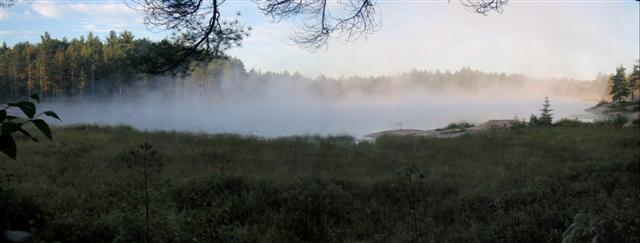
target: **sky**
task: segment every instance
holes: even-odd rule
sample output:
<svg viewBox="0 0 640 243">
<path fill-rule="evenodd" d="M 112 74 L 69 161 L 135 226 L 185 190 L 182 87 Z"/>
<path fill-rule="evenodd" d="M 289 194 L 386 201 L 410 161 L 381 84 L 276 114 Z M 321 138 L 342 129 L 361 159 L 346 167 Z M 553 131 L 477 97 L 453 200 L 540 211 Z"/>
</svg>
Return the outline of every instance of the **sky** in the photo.
<svg viewBox="0 0 640 243">
<path fill-rule="evenodd" d="M 640 4 L 632 0 L 511 0 L 502 13 L 485 16 L 472 13 L 455 1 L 401 0 L 376 0 L 382 24 L 377 33 L 356 41 L 332 40 L 327 48 L 312 52 L 292 44 L 289 36 L 299 24 L 297 20 L 273 23 L 258 11 L 255 0 L 227 0 L 223 6 L 223 15 L 230 16 L 237 11 L 242 13 L 241 20 L 254 29 L 241 47 L 231 50 L 229 54 L 242 60 L 247 67 L 265 71 L 279 71 L 298 72 L 311 77 L 322 74 L 331 77 L 358 75 L 391 75 L 416 69 L 429 70 L 455 70 L 465 67 L 491 72 L 519 73 L 538 78 L 554 77 L 591 80 L 599 73 L 612 73 L 617 65 L 629 67 L 640 57 Z M 167 37 L 170 33 L 146 28 L 144 24 L 144 15 L 128 6 L 121 0 L 29 0 L 20 2 L 9 8 L 0 9 L 0 41 L 11 45 L 23 41 L 37 42 L 46 30 L 55 38 L 72 38 L 92 32 L 103 37 L 110 31 L 131 30 L 136 37 L 144 37 L 157 40 Z"/>
</svg>

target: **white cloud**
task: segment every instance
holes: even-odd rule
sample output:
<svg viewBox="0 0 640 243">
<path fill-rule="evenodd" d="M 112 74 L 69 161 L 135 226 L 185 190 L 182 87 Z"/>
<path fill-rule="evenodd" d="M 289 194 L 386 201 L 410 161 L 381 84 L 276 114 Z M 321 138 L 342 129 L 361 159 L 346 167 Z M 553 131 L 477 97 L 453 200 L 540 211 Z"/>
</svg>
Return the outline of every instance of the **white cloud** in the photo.
<svg viewBox="0 0 640 243">
<path fill-rule="evenodd" d="M 1 31 L 0 32 L 0 36 L 15 36 L 26 37 L 30 36 L 34 34 L 34 32 L 29 30 L 23 31 L 4 30 L 3 30 Z"/>
<path fill-rule="evenodd" d="M 141 14 L 130 8 L 125 3 L 121 3 L 108 2 L 108 3 L 88 4 L 84 3 L 70 4 L 65 5 L 69 10 L 80 14 L 87 17 L 82 20 L 82 30 L 87 31 L 91 31 L 95 33 L 106 33 L 112 30 L 117 31 L 121 31 L 129 29 L 138 24 L 140 24 Z"/>
<path fill-rule="evenodd" d="M 100 26 L 93 24 L 86 24 L 81 27 L 86 31 L 90 31 L 94 33 L 106 33 L 112 30 L 120 30 L 117 28 L 112 28 L 114 27 L 108 28 L 109 27 Z"/>
<path fill-rule="evenodd" d="M 90 31 L 96 33 L 106 33 L 112 30 L 118 32 L 126 30 L 129 30 L 137 24 L 133 19 L 129 18 L 105 17 L 100 18 L 94 18 L 82 19 L 80 22 L 81 31 L 85 32 Z"/>
<path fill-rule="evenodd" d="M 82 14 L 96 17 L 123 16 L 132 15 L 137 13 L 136 11 L 130 8 L 126 4 L 120 3 L 96 3 L 92 4 L 82 3 L 75 3 L 71 4 L 57 3 L 53 1 L 36 1 L 31 6 L 33 11 L 43 16 L 50 18 L 59 18 L 63 17 L 64 13 L 68 10 Z"/>
<path fill-rule="evenodd" d="M 124 4 L 111 3 L 89 4 L 81 3 L 76 4 L 68 4 L 68 8 L 74 11 L 82 13 L 89 15 L 124 15 L 135 14 L 136 12 Z"/>
<path fill-rule="evenodd" d="M 64 9 L 64 4 L 56 3 L 55 3 L 51 1 L 37 1 L 31 5 L 33 11 L 45 17 L 52 18 L 58 18 L 62 17 L 63 7 Z"/>
</svg>

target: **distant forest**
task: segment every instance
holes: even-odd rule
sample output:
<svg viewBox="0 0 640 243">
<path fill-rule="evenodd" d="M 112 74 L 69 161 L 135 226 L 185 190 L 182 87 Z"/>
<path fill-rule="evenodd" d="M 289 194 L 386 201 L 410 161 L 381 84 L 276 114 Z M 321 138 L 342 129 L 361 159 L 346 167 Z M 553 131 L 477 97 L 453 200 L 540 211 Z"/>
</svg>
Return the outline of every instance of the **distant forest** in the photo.
<svg viewBox="0 0 640 243">
<path fill-rule="evenodd" d="M 156 42 L 146 39 L 136 39 L 130 31 L 118 33 L 111 31 L 103 41 L 91 32 L 87 36 L 71 39 L 54 39 L 46 32 L 42 35 L 39 43 L 20 42 L 9 48 L 4 42 L 0 50 L 0 96 L 9 99 L 24 97 L 37 93 L 46 101 L 60 97 L 105 97 L 117 95 L 133 95 L 152 90 L 156 90 L 188 92 L 195 95 L 216 96 L 224 97 L 226 92 L 241 89 L 245 94 L 258 93 L 269 85 L 279 82 L 287 82 L 301 85 L 310 92 L 323 96 L 339 97 L 356 92 L 371 94 L 383 94 L 399 89 L 435 91 L 450 90 L 470 92 L 486 89 L 515 88 L 527 88 L 531 85 L 541 86 L 558 94 L 593 99 L 606 98 L 609 75 L 600 75 L 593 80 L 585 81 L 566 79 L 535 80 L 519 74 L 487 73 L 466 68 L 455 71 L 426 71 L 414 70 L 410 72 L 392 76 L 331 78 L 321 76 L 314 78 L 305 77 L 297 73 L 291 74 L 287 72 L 278 73 L 247 70 L 241 60 L 233 58 L 224 58 L 203 62 L 195 62 L 177 72 L 163 75 L 151 74 L 145 71 L 144 66 L 161 55 L 154 55 L 154 52 L 168 50 L 151 47 L 164 41 Z"/>
</svg>

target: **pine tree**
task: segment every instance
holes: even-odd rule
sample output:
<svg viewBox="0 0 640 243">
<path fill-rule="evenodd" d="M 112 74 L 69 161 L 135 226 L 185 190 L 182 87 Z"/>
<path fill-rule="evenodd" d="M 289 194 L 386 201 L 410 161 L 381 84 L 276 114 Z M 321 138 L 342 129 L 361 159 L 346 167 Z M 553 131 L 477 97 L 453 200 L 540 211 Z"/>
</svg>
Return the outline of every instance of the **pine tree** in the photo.
<svg viewBox="0 0 640 243">
<path fill-rule="evenodd" d="M 11 78 L 9 78 L 9 69 L 8 67 L 10 58 L 7 57 L 9 52 L 9 48 L 7 47 L 6 43 L 3 42 L 2 46 L 0 48 L 0 87 L 2 90 L 0 91 L 0 95 L 5 96 L 6 94 L 6 87 L 10 86 Z M 12 95 L 11 92 L 10 87 L 9 87 L 10 95 Z"/>
<path fill-rule="evenodd" d="M 22 60 L 17 52 L 14 52 L 12 56 L 9 60 L 9 66 L 7 66 L 8 70 L 9 79 L 8 80 L 9 82 L 8 86 L 10 92 L 10 96 L 13 97 L 17 97 L 17 81 L 20 77 L 19 76 L 21 75 L 20 70 L 21 62 Z"/>
<path fill-rule="evenodd" d="M 95 36 L 91 31 L 87 37 L 86 42 L 82 49 L 83 62 L 87 67 L 85 72 L 87 73 L 88 77 L 87 79 L 91 81 L 89 87 L 90 87 L 92 95 L 96 94 L 96 80 L 100 78 L 102 73 L 100 72 L 102 71 L 100 67 L 102 62 L 102 54 L 103 56 L 102 47 L 103 45 L 99 38 Z"/>
<path fill-rule="evenodd" d="M 39 86 L 39 92 L 41 97 L 44 98 L 48 93 L 51 89 L 52 83 L 55 79 L 53 73 L 54 68 L 52 68 L 55 58 L 53 52 L 54 42 L 48 32 L 45 32 L 43 36 L 41 36 L 41 42 L 38 46 L 38 57 L 37 64 L 38 68 Z"/>
<path fill-rule="evenodd" d="M 32 62 L 32 58 L 31 47 L 29 46 L 27 46 L 26 50 L 25 59 L 27 62 L 27 76 L 28 74 L 27 81 L 27 85 L 26 83 L 27 88 L 27 92 L 28 96 L 31 96 L 32 95 L 33 87 L 33 81 Z"/>
<path fill-rule="evenodd" d="M 43 50 L 40 51 L 38 55 L 38 60 L 37 64 L 38 66 L 39 88 L 39 92 L 43 98 L 47 95 L 47 76 L 46 74 L 48 70 L 47 67 L 47 61 L 48 63 L 46 51 L 43 47 Z"/>
<path fill-rule="evenodd" d="M 550 126 L 552 123 L 553 118 L 551 113 L 552 109 L 550 107 L 550 103 L 548 97 L 545 97 L 545 98 L 539 119 L 538 120 L 538 124 L 542 125 L 543 126 Z"/>
<path fill-rule="evenodd" d="M 64 96 L 64 89 L 65 71 L 64 73 L 65 66 L 63 65 L 64 53 L 62 47 L 57 47 L 55 53 L 54 58 L 55 68 L 52 72 L 54 73 L 53 77 L 53 81 L 51 85 L 52 87 L 51 88 L 54 95 L 60 95 Z"/>
<path fill-rule="evenodd" d="M 68 68 L 67 79 L 69 80 L 67 86 L 66 84 L 67 92 L 72 96 L 76 96 L 76 91 L 80 89 L 80 85 L 79 78 L 80 80 L 81 60 L 81 51 L 83 43 L 79 40 L 73 39 L 70 43 L 66 51 L 66 54 L 68 62 Z"/>
<path fill-rule="evenodd" d="M 612 85 L 611 83 L 610 89 L 610 93 L 612 96 L 612 101 L 615 103 L 622 101 L 629 95 L 629 88 L 626 81 L 625 74 L 625 68 L 621 66 L 616 69 L 616 73 L 610 78 Z"/>
<path fill-rule="evenodd" d="M 130 59 L 131 53 L 136 51 L 135 48 L 135 38 L 132 32 L 128 31 L 124 31 L 120 33 L 119 40 L 121 52 L 119 63 L 119 67 L 120 77 L 123 80 L 125 88 L 131 85 L 132 81 L 136 79 L 135 76 L 136 72 L 135 71 L 130 64 Z"/>
</svg>

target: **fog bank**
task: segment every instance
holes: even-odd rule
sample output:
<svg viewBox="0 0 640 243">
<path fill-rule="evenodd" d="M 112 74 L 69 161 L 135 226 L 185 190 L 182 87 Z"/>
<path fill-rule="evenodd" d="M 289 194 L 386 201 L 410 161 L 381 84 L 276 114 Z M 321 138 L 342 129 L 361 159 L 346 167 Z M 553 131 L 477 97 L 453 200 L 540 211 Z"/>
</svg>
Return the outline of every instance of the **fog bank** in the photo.
<svg viewBox="0 0 640 243">
<path fill-rule="evenodd" d="M 451 122 L 464 121 L 479 123 L 492 119 L 528 118 L 531 114 L 538 114 L 545 95 L 550 97 L 555 119 L 583 115 L 585 109 L 595 103 L 586 96 L 559 94 L 556 85 L 526 82 L 515 84 L 497 84 L 475 89 L 447 88 L 434 89 L 402 81 L 374 82 L 373 88 L 353 88 L 357 83 L 342 82 L 336 90 L 336 84 L 329 81 L 301 80 L 294 77 L 284 80 L 272 79 L 251 83 L 224 80 L 217 82 L 213 92 L 203 92 L 199 90 L 180 88 L 175 84 L 193 81 L 190 77 L 179 82 L 166 77 L 161 88 L 133 95 L 96 99 L 56 101 L 42 104 L 43 108 L 56 111 L 63 119 L 63 125 L 82 123 L 109 124 L 126 124 L 142 130 L 171 130 L 200 133 L 233 133 L 271 137 L 310 134 L 331 135 L 346 134 L 358 137 L 381 130 L 402 128 L 431 129 L 442 127 Z"/>
</svg>

